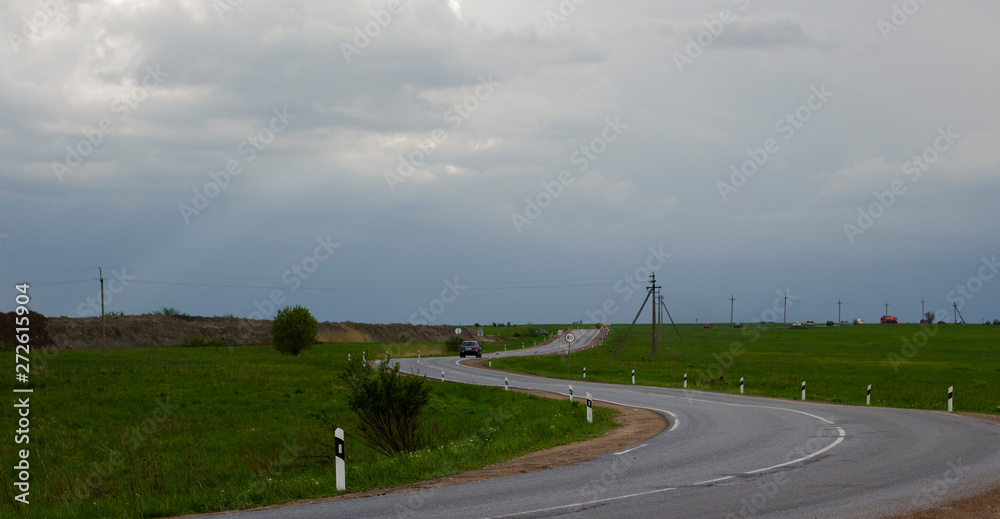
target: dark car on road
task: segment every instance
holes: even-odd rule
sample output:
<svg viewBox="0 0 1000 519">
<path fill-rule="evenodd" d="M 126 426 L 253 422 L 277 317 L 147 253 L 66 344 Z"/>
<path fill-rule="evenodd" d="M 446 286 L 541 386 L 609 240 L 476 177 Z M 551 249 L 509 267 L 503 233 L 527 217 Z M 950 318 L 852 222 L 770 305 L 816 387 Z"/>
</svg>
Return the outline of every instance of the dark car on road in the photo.
<svg viewBox="0 0 1000 519">
<path fill-rule="evenodd" d="M 468 355 L 473 355 L 477 357 L 481 358 L 482 354 L 482 349 L 480 344 L 476 341 L 465 341 L 460 345 L 459 353 L 460 357 L 464 358 Z"/>
</svg>

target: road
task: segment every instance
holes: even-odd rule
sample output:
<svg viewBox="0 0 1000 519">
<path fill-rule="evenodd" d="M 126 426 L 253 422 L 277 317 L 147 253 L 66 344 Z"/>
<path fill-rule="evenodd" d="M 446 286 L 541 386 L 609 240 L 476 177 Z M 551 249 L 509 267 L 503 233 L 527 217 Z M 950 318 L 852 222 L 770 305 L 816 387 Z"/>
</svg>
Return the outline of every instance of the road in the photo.
<svg viewBox="0 0 1000 519">
<path fill-rule="evenodd" d="M 671 424 L 667 431 L 639 445 L 586 462 L 545 471 L 444 488 L 232 515 L 244 519 L 277 519 L 415 517 L 439 518 L 574 517 L 697 517 L 730 518 L 877 517 L 930 507 L 1000 484 L 1000 427 L 996 422 L 940 412 L 835 405 L 651 387 L 585 383 L 577 381 L 572 384 L 577 398 L 589 391 L 596 400 L 652 409 L 665 415 Z M 502 386 L 506 376 L 513 387 L 567 394 L 567 381 L 497 372 L 458 364 L 457 356 L 400 360 L 403 371 L 418 370 L 431 378 L 465 383 Z M 597 330 L 578 330 L 575 345 L 584 346 Z M 532 349 L 499 353 L 503 355 L 535 355 Z M 541 351 L 566 348 L 563 342 L 541 347 Z"/>
</svg>

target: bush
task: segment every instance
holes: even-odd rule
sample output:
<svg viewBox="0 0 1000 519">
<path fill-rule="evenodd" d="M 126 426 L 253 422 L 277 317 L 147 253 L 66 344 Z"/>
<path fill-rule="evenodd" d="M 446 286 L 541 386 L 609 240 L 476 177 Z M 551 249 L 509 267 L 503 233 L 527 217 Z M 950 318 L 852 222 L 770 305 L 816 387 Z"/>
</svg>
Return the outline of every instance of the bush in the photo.
<svg viewBox="0 0 1000 519">
<path fill-rule="evenodd" d="M 286 307 L 278 311 L 272 323 L 271 330 L 272 341 L 279 352 L 296 356 L 308 346 L 315 343 L 318 330 L 318 324 L 316 320 L 306 308 L 298 305 L 294 307 Z"/>
<path fill-rule="evenodd" d="M 463 340 L 460 336 L 455 335 L 448 338 L 445 342 L 445 351 L 448 352 L 458 354 L 461 345 Z"/>
<path fill-rule="evenodd" d="M 406 333 L 402 332 L 399 332 L 395 337 L 396 342 L 400 343 L 404 343 L 408 341 L 408 337 Z"/>
<path fill-rule="evenodd" d="M 183 347 L 227 347 L 225 340 L 221 338 L 207 340 L 196 334 L 187 336 L 182 339 L 179 345 Z"/>
<path fill-rule="evenodd" d="M 349 388 L 348 405 L 359 416 L 361 423 L 358 431 L 363 441 L 374 449 L 387 455 L 419 449 L 417 432 L 419 428 L 423 410 L 430 400 L 433 386 L 424 376 L 400 376 L 398 363 L 392 364 L 388 354 L 375 368 L 356 358 L 337 376 Z"/>
</svg>

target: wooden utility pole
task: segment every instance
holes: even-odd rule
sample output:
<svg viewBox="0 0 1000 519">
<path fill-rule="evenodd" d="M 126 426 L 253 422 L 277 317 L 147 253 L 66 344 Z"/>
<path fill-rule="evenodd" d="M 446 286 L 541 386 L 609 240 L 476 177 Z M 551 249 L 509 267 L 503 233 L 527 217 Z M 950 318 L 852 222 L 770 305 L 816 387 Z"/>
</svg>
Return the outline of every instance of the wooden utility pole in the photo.
<svg viewBox="0 0 1000 519">
<path fill-rule="evenodd" d="M 842 327 L 841 310 L 841 305 L 842 303 L 840 298 L 838 298 L 838 319 L 837 323 L 838 329 Z"/>
<path fill-rule="evenodd" d="M 731 316 L 730 331 L 730 335 L 732 335 L 732 331 L 734 323 L 734 294 L 731 294 Z"/>
<path fill-rule="evenodd" d="M 102 352 L 106 351 L 106 330 L 105 315 L 104 292 L 104 283 L 102 269 L 103 268 L 99 267 L 100 290 L 101 300 L 101 314 L 102 334 L 103 338 L 102 343 Z"/>
<path fill-rule="evenodd" d="M 884 325 L 884 329 L 888 330 L 887 329 L 888 319 L 888 302 L 886 302 L 885 305 L 885 312 L 883 320 Z"/>
<path fill-rule="evenodd" d="M 784 303 L 783 320 L 783 324 L 787 324 L 787 293 L 785 293 L 784 296 Z"/>
<path fill-rule="evenodd" d="M 922 304 L 921 311 L 920 321 L 924 320 L 926 316 L 925 309 L 925 303 L 924 299 L 922 299 L 921 304 Z"/>
</svg>

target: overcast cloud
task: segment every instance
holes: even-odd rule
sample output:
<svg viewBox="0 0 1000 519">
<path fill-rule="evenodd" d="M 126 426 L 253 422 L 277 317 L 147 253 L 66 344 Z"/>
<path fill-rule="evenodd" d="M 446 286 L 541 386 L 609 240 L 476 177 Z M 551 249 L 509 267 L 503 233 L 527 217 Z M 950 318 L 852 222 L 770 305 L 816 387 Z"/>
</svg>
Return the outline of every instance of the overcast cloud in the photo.
<svg viewBox="0 0 1000 519">
<path fill-rule="evenodd" d="M 728 320 L 730 294 L 736 294 L 736 320 L 760 319 L 782 291 L 792 293 L 788 321 L 837 319 L 837 299 L 843 299 L 843 317 L 877 320 L 885 308 L 905 322 L 919 319 L 922 298 L 928 311 L 958 306 L 968 322 L 1000 318 L 999 252 L 1000 5 L 993 1 L 850 0 L 839 2 L 737 0 L 695 1 L 509 0 L 310 1 L 212 0 L 15 0 L 0 6 L 0 155 L 1 310 L 13 307 L 15 282 L 32 282 L 32 308 L 48 315 L 93 316 L 99 266 L 110 281 L 107 310 L 135 314 L 170 306 L 193 315 L 268 316 L 273 304 L 306 304 L 320 320 L 467 324 L 481 322 L 630 321 L 643 300 L 646 268 L 655 270 L 673 317 L 685 322 Z"/>
</svg>

